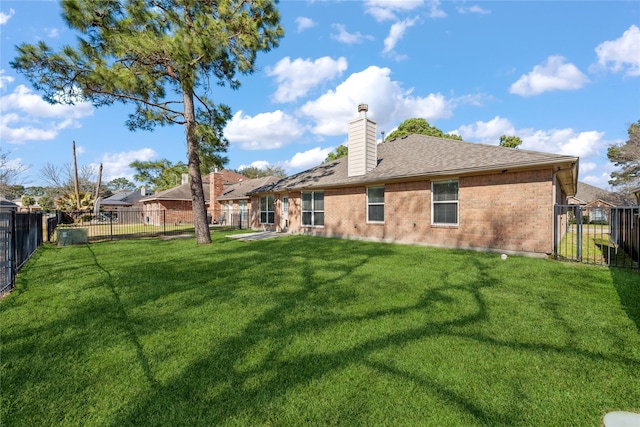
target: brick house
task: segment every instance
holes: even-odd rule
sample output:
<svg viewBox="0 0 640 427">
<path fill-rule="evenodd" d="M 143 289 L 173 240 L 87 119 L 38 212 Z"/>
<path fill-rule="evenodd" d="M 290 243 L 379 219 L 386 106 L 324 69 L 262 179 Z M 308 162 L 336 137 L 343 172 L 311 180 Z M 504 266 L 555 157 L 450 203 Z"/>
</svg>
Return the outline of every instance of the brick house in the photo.
<svg viewBox="0 0 640 427">
<path fill-rule="evenodd" d="M 184 174 L 180 185 L 173 188 L 161 191 L 141 199 L 146 222 L 155 225 L 161 225 L 165 223 L 193 223 L 192 198 L 187 174 Z M 203 177 L 203 188 L 207 210 L 213 220 L 222 214 L 222 205 L 214 199 L 217 194 L 222 194 L 225 185 L 231 185 L 239 182 L 246 177 L 232 171 L 226 170 L 213 172 Z M 214 202 L 211 204 L 212 194 Z"/>
<path fill-rule="evenodd" d="M 576 204 L 581 206 L 584 215 L 588 215 L 589 221 L 602 222 L 609 222 L 611 210 L 614 207 L 620 207 L 633 205 L 633 201 L 620 193 L 613 192 L 602 189 L 583 182 L 578 182 L 576 194 L 567 198 L 568 204 Z"/>
<path fill-rule="evenodd" d="M 579 158 L 413 134 L 377 145 L 376 124 L 366 116 L 367 105 L 359 105 L 360 117 L 349 123 L 348 137 L 349 155 L 254 190 L 251 194 L 251 228 L 323 236 L 518 253 L 547 254 L 553 251 L 554 203 L 565 203 L 567 196 L 576 194 Z"/>
</svg>

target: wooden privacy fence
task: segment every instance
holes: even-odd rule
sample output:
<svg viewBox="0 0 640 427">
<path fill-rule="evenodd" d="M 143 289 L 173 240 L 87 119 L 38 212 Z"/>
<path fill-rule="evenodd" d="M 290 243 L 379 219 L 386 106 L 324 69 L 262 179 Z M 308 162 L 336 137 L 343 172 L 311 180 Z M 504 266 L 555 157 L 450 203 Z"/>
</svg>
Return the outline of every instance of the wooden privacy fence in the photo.
<svg viewBox="0 0 640 427">
<path fill-rule="evenodd" d="M 599 206 L 585 207 L 578 205 L 555 205 L 554 236 L 554 256 L 558 259 L 563 259 L 594 264 L 633 268 L 640 268 L 640 207 L 609 207 Z"/>
</svg>

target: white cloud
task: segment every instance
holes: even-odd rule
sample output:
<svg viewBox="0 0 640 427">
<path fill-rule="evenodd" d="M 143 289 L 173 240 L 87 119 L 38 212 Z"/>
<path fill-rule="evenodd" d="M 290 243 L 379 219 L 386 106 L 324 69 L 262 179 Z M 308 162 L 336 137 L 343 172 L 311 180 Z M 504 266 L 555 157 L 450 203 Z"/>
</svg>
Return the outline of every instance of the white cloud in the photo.
<svg viewBox="0 0 640 427">
<path fill-rule="evenodd" d="M 288 57 L 283 58 L 272 68 L 267 68 L 265 73 L 269 76 L 275 76 L 275 79 L 279 86 L 273 97 L 275 102 L 289 102 L 293 101 L 299 97 L 306 95 L 309 90 L 315 87 L 324 81 L 341 75 L 346 70 L 348 65 L 346 58 L 341 57 L 336 60 L 326 56 L 313 61 L 309 59 L 305 60 L 298 58 L 293 61 Z"/>
<path fill-rule="evenodd" d="M 47 36 L 51 38 L 58 38 L 59 36 L 59 29 L 55 28 L 50 28 L 52 29 L 47 29 Z"/>
<path fill-rule="evenodd" d="M 565 62 L 565 58 L 561 56 L 550 56 L 542 65 L 536 65 L 530 73 L 521 76 L 519 80 L 512 84 L 509 90 L 510 93 L 525 96 L 531 96 L 540 94 L 544 92 L 558 90 L 574 90 L 579 89 L 590 81 L 575 65 Z"/>
<path fill-rule="evenodd" d="M 640 28 L 633 24 L 629 29 L 625 31 L 621 37 L 612 41 L 606 41 L 597 46 L 595 49 L 598 59 L 598 65 L 603 68 L 607 68 L 616 73 L 625 70 L 625 75 L 635 77 L 640 76 Z"/>
<path fill-rule="evenodd" d="M 113 153 L 105 153 L 102 155 L 101 162 L 103 165 L 103 181 L 107 182 L 117 178 L 124 177 L 132 181 L 135 170 L 128 166 L 134 161 L 148 161 L 157 158 L 158 154 L 152 148 L 145 148 L 143 149 L 125 152 Z M 97 170 L 100 164 L 91 164 L 90 166 Z"/>
<path fill-rule="evenodd" d="M 11 94 L 0 97 L 0 112 L 3 113 L 10 110 L 19 110 L 31 116 L 45 118 L 74 118 L 76 119 L 92 115 L 94 110 L 92 105 L 87 102 L 78 102 L 74 105 L 58 104 L 50 104 L 34 93 L 27 87 L 23 85 L 18 85 Z"/>
<path fill-rule="evenodd" d="M 312 19 L 305 17 L 296 17 L 295 21 L 297 25 L 297 32 L 300 33 L 309 28 L 313 28 L 316 24 Z"/>
<path fill-rule="evenodd" d="M 396 14 L 415 10 L 421 8 L 424 4 L 424 0 L 397 0 L 393 1 L 385 0 L 367 0 L 364 2 L 365 12 L 371 15 L 379 22 L 387 20 L 396 20 L 397 18 Z"/>
<path fill-rule="evenodd" d="M 11 93 L 0 98 L 0 139 L 9 143 L 20 144 L 30 140 L 50 140 L 55 138 L 61 130 L 70 127 L 81 127 L 79 119 L 92 115 L 94 110 L 90 103 L 79 102 L 74 105 L 49 104 L 24 85 L 19 85 Z M 10 82 L 10 78 L 5 78 L 3 82 Z"/>
<path fill-rule="evenodd" d="M 472 6 L 467 7 L 461 6 L 459 6 L 455 9 L 461 14 L 482 14 L 482 15 L 491 13 L 492 12 L 478 5 L 474 5 Z"/>
<path fill-rule="evenodd" d="M 587 173 L 593 171 L 597 169 L 597 164 L 593 162 L 581 162 L 579 166 L 580 172 L 581 173 Z"/>
<path fill-rule="evenodd" d="M 599 188 L 607 190 L 610 190 L 609 179 L 610 181 L 611 177 L 609 173 L 604 172 L 600 175 L 590 175 L 579 178 L 580 181 Z M 580 172 L 582 172 L 582 164 L 580 164 Z"/>
<path fill-rule="evenodd" d="M 244 165 L 244 164 L 239 166 L 238 169 L 239 170 L 245 169 L 249 167 L 254 167 L 258 169 L 264 169 L 269 166 L 271 166 L 271 165 L 268 161 L 262 160 L 256 160 L 258 161 L 254 161 L 248 165 Z"/>
<path fill-rule="evenodd" d="M 439 0 L 430 0 L 429 3 L 429 17 L 434 18 L 443 18 L 447 16 L 447 14 L 440 8 L 440 4 L 441 4 Z"/>
<path fill-rule="evenodd" d="M 515 130 L 512 123 L 508 119 L 497 116 L 487 122 L 478 121 L 471 125 L 464 125 L 458 128 L 454 133 L 459 135 L 465 140 L 476 140 L 483 143 L 488 144 L 498 145 L 500 140 L 500 136 L 505 135 L 515 135 Z"/>
<path fill-rule="evenodd" d="M 412 95 L 412 90 L 403 90 L 399 82 L 390 80 L 390 69 L 372 66 L 360 72 L 352 74 L 334 90 L 330 90 L 317 99 L 306 103 L 300 109 L 301 113 L 312 118 L 316 122 L 311 132 L 322 135 L 338 135 L 346 133 L 348 118 L 357 118 L 357 105 L 364 102 L 370 107 L 368 115 L 378 122 L 378 130 L 387 130 L 408 118 L 415 117 L 420 117 L 430 121 L 437 119 L 452 116 L 451 103 L 440 94 L 429 94 L 423 97 Z"/>
<path fill-rule="evenodd" d="M 224 134 L 232 144 L 239 144 L 241 148 L 247 150 L 272 149 L 281 147 L 293 141 L 301 136 L 304 132 L 303 126 L 297 122 L 295 118 L 279 110 L 269 113 L 262 113 L 252 117 L 244 114 L 240 109 L 233 117 L 224 130 Z"/>
<path fill-rule="evenodd" d="M 564 155 L 577 156 L 583 158 L 595 158 L 600 154 L 600 150 L 609 144 L 603 140 L 604 132 L 592 131 L 577 132 L 570 128 L 564 129 L 540 130 L 526 129 L 516 129 L 510 120 L 497 116 L 486 122 L 478 121 L 473 124 L 459 127 L 454 133 L 459 135 L 465 140 L 470 140 L 488 144 L 499 145 L 500 135 L 512 135 L 521 138 L 523 142 L 520 149 Z"/>
<path fill-rule="evenodd" d="M 374 40 L 374 37 L 370 35 L 364 35 L 359 32 L 354 33 L 350 33 L 346 31 L 345 25 L 341 24 L 333 24 L 332 27 L 339 32 L 336 34 L 333 33 L 329 36 L 333 39 L 339 42 L 346 44 L 357 44 L 361 43 L 365 40 Z"/>
<path fill-rule="evenodd" d="M 316 147 L 303 152 L 298 152 L 289 160 L 284 163 L 284 168 L 288 170 L 296 170 L 294 171 L 304 170 L 319 165 L 326 159 L 327 155 L 333 151 L 335 147 L 322 148 L 320 147 Z"/>
<path fill-rule="evenodd" d="M 11 8 L 10 8 L 8 14 L 4 13 L 5 12 L 0 12 L 0 25 L 3 25 L 7 23 L 11 17 L 15 14 L 15 10 Z"/>
<path fill-rule="evenodd" d="M 8 84 L 13 82 L 14 81 L 14 77 L 6 75 L 5 76 L 5 71 L 4 69 L 0 69 L 0 90 L 2 89 L 6 89 L 7 85 Z"/>
<path fill-rule="evenodd" d="M 390 29 L 389 35 L 385 38 L 384 42 L 384 46 L 383 53 L 388 53 L 392 51 L 395 47 L 399 40 L 403 38 L 405 33 L 407 29 L 415 25 L 418 19 L 417 16 L 413 18 L 404 20 L 393 24 Z"/>
</svg>

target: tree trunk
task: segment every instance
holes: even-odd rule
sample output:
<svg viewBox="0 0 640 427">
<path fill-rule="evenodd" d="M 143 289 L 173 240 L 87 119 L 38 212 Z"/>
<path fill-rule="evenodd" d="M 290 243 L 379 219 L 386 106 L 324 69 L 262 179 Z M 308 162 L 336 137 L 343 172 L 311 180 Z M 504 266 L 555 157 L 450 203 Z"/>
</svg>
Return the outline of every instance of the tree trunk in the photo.
<svg viewBox="0 0 640 427">
<path fill-rule="evenodd" d="M 200 173 L 200 162 L 198 150 L 199 144 L 195 131 L 196 124 L 195 119 L 195 112 L 193 100 L 194 95 L 192 90 L 184 90 L 183 94 L 184 104 L 184 113 L 186 132 L 187 145 L 188 167 L 192 200 L 192 204 L 196 241 L 200 244 L 211 243 L 211 239 L 209 227 L 207 220 L 207 214 L 201 174 Z"/>
</svg>

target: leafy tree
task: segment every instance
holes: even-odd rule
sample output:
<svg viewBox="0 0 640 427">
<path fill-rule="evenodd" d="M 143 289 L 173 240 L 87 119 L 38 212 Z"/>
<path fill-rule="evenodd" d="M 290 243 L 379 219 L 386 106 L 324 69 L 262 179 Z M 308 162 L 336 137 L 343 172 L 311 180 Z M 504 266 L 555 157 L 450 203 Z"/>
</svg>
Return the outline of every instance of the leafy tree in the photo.
<svg viewBox="0 0 640 427">
<path fill-rule="evenodd" d="M 24 194 L 36 197 L 42 196 L 47 193 L 46 192 L 47 188 L 40 186 L 31 186 L 24 188 Z"/>
<path fill-rule="evenodd" d="M 53 199 L 50 195 L 46 194 L 39 197 L 38 203 L 43 211 L 46 212 L 50 212 L 54 207 L 54 201 Z"/>
<path fill-rule="evenodd" d="M 105 185 L 114 193 L 122 191 L 133 191 L 137 188 L 135 184 L 124 177 L 120 177 L 110 181 Z"/>
<path fill-rule="evenodd" d="M 59 198 L 56 202 L 58 209 L 67 212 L 72 212 L 77 210 L 76 197 L 75 193 L 71 192 L 66 194 Z M 93 208 L 94 202 L 93 196 L 91 192 L 80 192 L 80 202 L 81 210 L 90 210 Z"/>
<path fill-rule="evenodd" d="M 412 118 L 406 120 L 399 125 L 397 129 L 390 133 L 385 139 L 384 141 L 412 134 L 421 134 L 431 136 L 459 140 L 463 140 L 460 136 L 452 134 L 448 134 L 435 127 L 430 125 L 424 118 Z"/>
<path fill-rule="evenodd" d="M 632 123 L 628 129 L 629 138 L 624 144 L 618 145 L 613 145 L 608 148 L 607 155 L 610 161 L 614 163 L 616 167 L 622 168 L 620 171 L 615 171 L 610 174 L 612 178 L 609 182 L 610 185 L 618 187 L 624 192 L 640 186 L 640 119 L 636 123 Z"/>
<path fill-rule="evenodd" d="M 339 145 L 333 152 L 329 153 L 323 163 L 328 163 L 342 157 L 346 157 L 348 154 L 348 147 L 345 145 Z"/>
<path fill-rule="evenodd" d="M 191 0 L 116 0 L 100 2 L 93 0 L 62 0 L 63 17 L 68 26 L 80 33 L 77 47 L 65 46 L 58 53 L 43 42 L 18 45 L 18 55 L 10 65 L 27 76 L 36 89 L 44 91 L 46 100 L 53 103 L 72 103 L 78 100 L 91 101 L 96 108 L 118 102 L 135 105 L 135 110 L 126 122 L 129 129 L 151 130 L 158 125 L 180 124 L 185 127 L 187 155 L 197 243 L 211 243 L 211 238 L 207 222 L 201 174 L 201 153 L 223 152 L 228 144 L 222 130 L 232 114 L 227 106 L 215 103 L 207 97 L 215 84 L 236 89 L 241 85 L 236 73 L 254 73 L 257 51 L 268 51 L 277 45 L 284 34 L 275 0 L 225 0 L 213 1 Z"/>
<path fill-rule="evenodd" d="M 22 206 L 23 206 L 27 207 L 29 211 L 31 210 L 31 206 L 35 205 L 35 200 L 33 196 L 28 195 L 24 195 L 21 199 Z"/>
<path fill-rule="evenodd" d="M 278 166 L 267 165 L 266 167 L 260 168 L 253 166 L 246 167 L 242 169 L 235 171 L 238 173 L 250 179 L 252 179 L 270 176 L 274 176 L 279 178 L 283 178 L 287 176 L 286 172 L 282 167 Z"/>
<path fill-rule="evenodd" d="M 159 191 L 171 188 L 181 184 L 183 174 L 187 174 L 189 170 L 187 165 L 181 162 L 174 164 L 170 161 L 166 159 L 155 161 L 134 161 L 129 166 L 135 169 L 134 179 L 149 187 L 155 191 Z"/>
<path fill-rule="evenodd" d="M 519 137 L 515 136 L 511 136 L 501 135 L 499 145 L 503 147 L 514 148 L 516 148 L 522 144 L 522 141 Z"/>
</svg>

